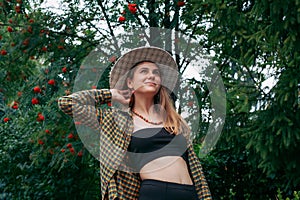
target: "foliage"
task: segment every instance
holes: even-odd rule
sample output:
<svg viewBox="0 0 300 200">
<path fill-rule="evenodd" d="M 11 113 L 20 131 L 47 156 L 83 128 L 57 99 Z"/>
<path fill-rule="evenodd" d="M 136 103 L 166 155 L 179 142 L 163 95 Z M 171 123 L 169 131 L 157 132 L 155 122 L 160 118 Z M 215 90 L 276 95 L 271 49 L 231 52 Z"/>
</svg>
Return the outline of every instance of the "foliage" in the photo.
<svg viewBox="0 0 300 200">
<path fill-rule="evenodd" d="M 279 188 L 278 191 L 276 192 L 278 192 L 277 196 L 278 200 L 284 200 L 282 199 L 289 200 L 292 198 L 286 197 L 288 198 L 283 198 L 281 192 Z M 293 194 L 293 198 L 292 199 L 295 200 L 299 200 L 300 198 L 300 192 L 294 191 Z"/>
<path fill-rule="evenodd" d="M 29 2 L 14 2 L 6 1 L 1 4 L 1 43 L 1 49 L 7 51 L 0 58 L 1 91 L 4 95 L 3 101 L 1 105 L 1 124 L 0 128 L 1 140 L 1 198 L 8 199 L 77 199 L 98 199 L 100 194 L 98 162 L 84 148 L 78 137 L 76 130 L 71 119 L 62 114 L 58 109 L 56 101 L 57 97 L 70 93 L 72 88 L 70 82 L 74 79 L 82 59 L 88 52 L 91 44 L 82 42 L 80 46 L 68 35 L 58 32 L 59 27 L 50 16 L 38 9 L 33 10 Z M 16 12 L 14 6 L 20 6 L 21 10 Z M 65 147 L 70 143 L 72 148 Z"/>
<path fill-rule="evenodd" d="M 293 189 L 299 188 L 299 158 L 296 154 L 299 150 L 299 144 L 300 135 L 298 122 L 299 118 L 299 74 L 295 72 L 299 70 L 299 38 L 295 36 L 299 34 L 298 26 L 300 22 L 299 13 L 299 1 L 289 1 L 285 3 L 277 1 L 204 1 L 197 4 L 195 0 L 190 9 L 198 15 L 191 19 L 188 15 L 183 19 L 191 25 L 197 23 L 201 26 L 201 22 L 208 22 L 201 27 L 206 30 L 204 39 L 200 41 L 204 48 L 209 52 L 213 50 L 215 54 L 215 61 L 221 73 L 227 92 L 227 110 L 226 123 L 222 137 L 213 153 L 217 160 L 224 153 L 224 149 L 232 151 L 226 155 L 235 154 L 239 157 L 244 157 L 247 161 L 246 166 L 239 166 L 236 173 L 240 173 L 244 167 L 250 170 L 243 172 L 246 178 L 252 174 L 248 171 L 257 171 L 263 175 L 258 178 L 268 185 L 261 194 L 268 194 L 272 189 L 274 194 L 268 197 L 273 199 L 276 187 L 280 187 L 286 194 L 290 194 Z M 274 87 L 270 88 L 265 87 L 264 82 L 273 80 Z M 253 190 L 249 189 L 248 194 L 256 194 L 258 187 Z M 248 183 L 253 182 L 249 178 Z"/>
</svg>

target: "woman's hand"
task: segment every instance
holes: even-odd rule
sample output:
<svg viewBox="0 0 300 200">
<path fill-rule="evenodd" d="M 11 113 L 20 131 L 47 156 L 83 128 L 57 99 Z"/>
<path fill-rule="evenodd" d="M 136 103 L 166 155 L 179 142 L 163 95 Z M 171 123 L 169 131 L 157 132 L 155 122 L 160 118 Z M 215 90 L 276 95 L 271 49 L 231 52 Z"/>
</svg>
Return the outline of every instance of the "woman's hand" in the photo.
<svg viewBox="0 0 300 200">
<path fill-rule="evenodd" d="M 112 101 L 116 101 L 124 105 L 128 105 L 130 101 L 130 98 L 132 94 L 132 91 L 130 90 L 125 90 L 111 89 L 110 92 L 111 90 L 112 97 Z"/>
</svg>

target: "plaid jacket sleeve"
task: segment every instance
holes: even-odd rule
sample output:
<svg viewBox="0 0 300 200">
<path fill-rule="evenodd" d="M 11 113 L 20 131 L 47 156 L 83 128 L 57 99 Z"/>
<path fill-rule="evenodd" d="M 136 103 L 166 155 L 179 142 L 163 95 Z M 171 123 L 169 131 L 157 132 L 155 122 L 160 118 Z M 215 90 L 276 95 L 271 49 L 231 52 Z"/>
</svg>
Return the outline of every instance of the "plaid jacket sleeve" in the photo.
<svg viewBox="0 0 300 200">
<path fill-rule="evenodd" d="M 92 90 L 86 90 L 77 92 L 67 96 L 60 97 L 58 100 L 58 105 L 61 110 L 65 113 L 72 117 L 76 123 L 81 123 L 90 127 L 94 129 L 99 130 L 100 128 L 99 123 L 101 120 L 102 113 L 101 109 L 96 108 L 102 104 L 107 103 L 111 101 L 111 94 L 110 90 L 106 89 L 94 89 Z"/>
</svg>

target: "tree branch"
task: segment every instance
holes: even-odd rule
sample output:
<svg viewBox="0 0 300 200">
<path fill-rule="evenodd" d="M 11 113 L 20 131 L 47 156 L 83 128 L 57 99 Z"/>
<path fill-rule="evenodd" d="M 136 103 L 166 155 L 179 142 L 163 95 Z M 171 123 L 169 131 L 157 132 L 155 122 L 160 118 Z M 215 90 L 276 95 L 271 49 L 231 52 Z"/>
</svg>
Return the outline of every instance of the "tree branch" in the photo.
<svg viewBox="0 0 300 200">
<path fill-rule="evenodd" d="M 117 53 L 120 55 L 121 54 L 120 51 L 116 38 L 114 34 L 114 32 L 111 25 L 108 17 L 106 13 L 105 7 L 103 5 L 101 0 L 97 0 L 98 4 L 100 7 L 103 13 L 107 24 L 109 29 L 110 35 L 111 35 L 114 42 L 114 48 L 115 46 Z"/>
</svg>

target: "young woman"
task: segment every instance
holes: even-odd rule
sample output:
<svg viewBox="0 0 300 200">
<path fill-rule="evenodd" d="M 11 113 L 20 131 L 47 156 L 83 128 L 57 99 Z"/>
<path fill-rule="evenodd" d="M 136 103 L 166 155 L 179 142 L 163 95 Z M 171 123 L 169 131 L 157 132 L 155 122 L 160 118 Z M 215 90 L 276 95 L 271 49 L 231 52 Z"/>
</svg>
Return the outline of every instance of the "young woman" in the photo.
<svg viewBox="0 0 300 200">
<path fill-rule="evenodd" d="M 110 75 L 110 89 L 96 89 L 77 92 L 60 98 L 58 102 L 60 109 L 71 116 L 76 115 L 81 122 L 100 131 L 100 162 L 102 199 L 124 199 L 155 200 L 184 200 L 211 199 L 211 197 L 207 183 L 203 174 L 200 162 L 193 149 L 192 144 L 189 139 L 189 127 L 175 109 L 170 94 L 176 83 L 177 73 L 177 67 L 176 63 L 170 54 L 162 49 L 154 47 L 140 47 L 132 50 L 123 55 L 115 64 Z M 113 106 L 109 109 L 100 109 L 97 105 L 110 102 L 118 103 L 123 106 Z"/>
</svg>

